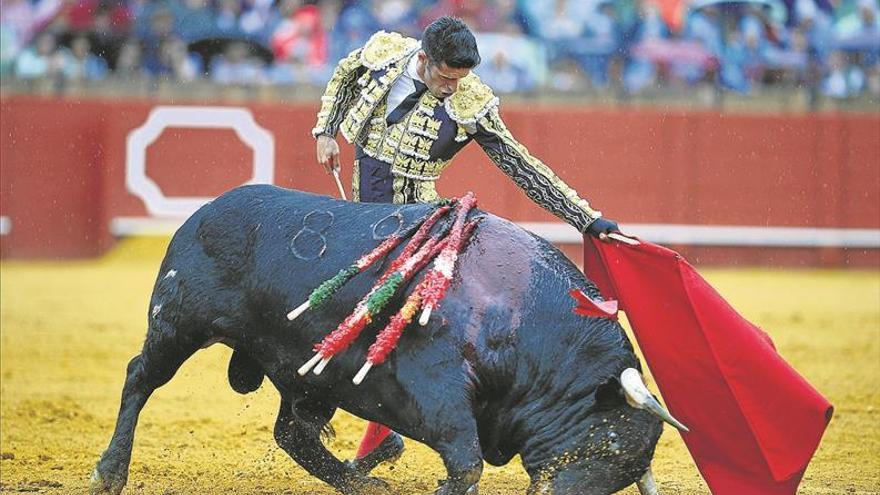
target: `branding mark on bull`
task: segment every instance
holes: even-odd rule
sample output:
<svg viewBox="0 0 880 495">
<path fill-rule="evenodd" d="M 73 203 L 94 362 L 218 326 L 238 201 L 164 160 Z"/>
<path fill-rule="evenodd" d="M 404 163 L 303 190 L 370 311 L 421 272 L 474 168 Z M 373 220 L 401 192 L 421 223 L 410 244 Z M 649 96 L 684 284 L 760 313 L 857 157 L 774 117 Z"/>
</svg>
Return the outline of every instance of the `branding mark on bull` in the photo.
<svg viewBox="0 0 880 495">
<path fill-rule="evenodd" d="M 290 244 L 290 248 L 293 254 L 299 259 L 307 261 L 316 259 L 321 257 L 326 253 L 327 247 L 327 241 L 324 233 L 333 225 L 335 217 L 332 212 L 324 210 L 314 210 L 306 214 L 303 220 L 303 227 L 294 236 Z"/>
</svg>

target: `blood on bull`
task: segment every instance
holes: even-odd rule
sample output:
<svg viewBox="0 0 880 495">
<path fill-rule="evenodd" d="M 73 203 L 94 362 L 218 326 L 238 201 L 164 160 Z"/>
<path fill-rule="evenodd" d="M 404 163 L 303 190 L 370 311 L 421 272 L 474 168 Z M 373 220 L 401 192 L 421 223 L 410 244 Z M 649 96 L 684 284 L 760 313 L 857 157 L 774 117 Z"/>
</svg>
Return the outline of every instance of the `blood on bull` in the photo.
<svg viewBox="0 0 880 495">
<path fill-rule="evenodd" d="M 476 488 L 484 462 L 502 466 L 518 454 L 531 480 L 530 493 L 606 494 L 637 482 L 643 493 L 656 493 L 649 466 L 662 428 L 661 417 L 682 428 L 652 397 L 640 378 L 638 361 L 622 328 L 614 319 L 575 315 L 569 292 L 573 289 L 596 301 L 602 299 L 595 286 L 552 245 L 503 219 L 474 210 L 481 220 L 457 258 L 454 280 L 425 327 L 415 326 L 401 336 L 396 349 L 357 386 L 352 382 L 379 331 L 398 305 L 389 304 L 320 375 L 296 373 L 313 356 L 313 347 L 355 307 L 377 280 L 374 269 L 356 275 L 322 305 L 290 321 L 285 314 L 308 298 L 312 290 L 382 242 L 381 229 L 392 217 L 403 230 L 428 214 L 434 205 L 355 204 L 269 186 L 247 186 L 231 191 L 197 211 L 175 234 L 160 268 L 150 303 L 147 338 L 141 351 L 129 364 L 115 431 L 92 476 L 91 494 L 119 494 L 126 485 L 137 418 L 153 391 L 169 381 L 183 362 L 204 346 L 221 343 L 234 349 L 229 371 L 232 387 L 241 394 L 256 390 L 267 376 L 281 395 L 274 436 L 279 446 L 308 472 L 346 494 L 383 489 L 386 485 L 355 465 L 338 460 L 323 445 L 321 435 L 337 408 L 382 424 L 439 452 L 448 473 L 437 494 L 463 494 Z"/>
</svg>

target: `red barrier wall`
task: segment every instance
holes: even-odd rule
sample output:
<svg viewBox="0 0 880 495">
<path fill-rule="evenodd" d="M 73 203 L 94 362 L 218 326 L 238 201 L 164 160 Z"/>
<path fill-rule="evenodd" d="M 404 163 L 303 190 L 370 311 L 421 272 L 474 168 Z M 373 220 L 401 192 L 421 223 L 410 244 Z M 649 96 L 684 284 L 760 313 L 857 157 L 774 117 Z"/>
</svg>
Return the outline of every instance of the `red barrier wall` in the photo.
<svg viewBox="0 0 880 495">
<path fill-rule="evenodd" d="M 508 125 L 524 144 L 608 216 L 624 223 L 880 228 L 880 115 L 826 114 L 779 116 L 645 110 L 510 105 L 501 109 Z M 64 100 L 25 96 L 0 97 L 0 214 L 12 220 L 12 231 L 0 241 L 3 257 L 58 257 L 99 255 L 113 242 L 107 225 L 111 218 L 147 216 L 143 201 L 125 188 L 126 139 L 133 130 L 143 125 L 156 103 L 147 101 Z M 167 128 L 146 151 L 146 172 L 167 195 L 215 195 L 249 178 L 254 153 L 232 130 Z M 309 133 L 317 105 L 247 105 L 258 124 L 274 136 L 275 184 L 334 195 L 335 185 L 314 161 L 314 142 Z M 458 157 L 439 184 L 440 193 L 450 196 L 472 188 L 484 208 L 517 221 L 550 221 L 554 218 L 536 207 L 473 145 Z M 831 255 L 833 262 L 878 263 L 877 250 Z M 809 265 L 830 258 L 817 250 L 807 250 L 813 254 L 797 257 Z M 350 181 L 351 148 L 343 144 L 344 180 Z M 751 254 L 744 259 L 762 261 L 762 257 Z M 719 261 L 706 250 L 706 259 Z M 724 255 L 738 257 L 735 249 Z"/>
</svg>

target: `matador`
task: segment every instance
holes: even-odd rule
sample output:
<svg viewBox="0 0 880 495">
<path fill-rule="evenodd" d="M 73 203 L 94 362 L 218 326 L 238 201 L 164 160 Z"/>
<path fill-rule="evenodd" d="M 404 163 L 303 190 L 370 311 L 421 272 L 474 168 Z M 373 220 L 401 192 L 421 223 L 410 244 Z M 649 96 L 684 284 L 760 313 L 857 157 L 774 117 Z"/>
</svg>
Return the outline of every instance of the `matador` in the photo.
<svg viewBox="0 0 880 495">
<path fill-rule="evenodd" d="M 471 70 L 480 63 L 475 37 L 460 19 L 444 15 L 425 28 L 421 41 L 395 33 L 381 31 L 373 35 L 363 47 L 355 50 L 339 62 L 321 98 L 321 107 L 312 134 L 317 138 L 317 158 L 328 172 L 339 167 L 338 133 L 356 147 L 352 187 L 354 201 L 404 204 L 439 200 L 435 183 L 457 153 L 472 141 L 476 141 L 496 165 L 537 204 L 584 233 L 604 238 L 607 233 L 618 230 L 616 223 L 605 218 L 513 137 L 501 118 L 498 98 Z M 383 426 L 371 423 L 352 466 L 366 474 L 379 463 L 399 456 L 403 449 L 403 439 Z"/>
</svg>

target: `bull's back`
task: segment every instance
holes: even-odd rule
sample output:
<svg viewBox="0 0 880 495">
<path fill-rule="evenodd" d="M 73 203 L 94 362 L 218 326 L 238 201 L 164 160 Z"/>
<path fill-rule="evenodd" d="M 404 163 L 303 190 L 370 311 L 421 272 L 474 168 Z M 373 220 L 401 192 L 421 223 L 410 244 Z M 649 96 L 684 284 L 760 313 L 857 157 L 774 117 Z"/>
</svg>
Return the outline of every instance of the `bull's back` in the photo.
<svg viewBox="0 0 880 495">
<path fill-rule="evenodd" d="M 268 361 L 284 358 L 299 363 L 310 356 L 311 347 L 348 315 L 378 277 L 379 266 L 355 277 L 320 309 L 308 312 L 294 322 L 286 321 L 285 314 L 308 298 L 309 292 L 382 242 L 387 236 L 413 225 L 430 211 L 432 205 L 402 205 L 355 203 L 273 186 L 242 186 L 226 193 L 199 210 L 178 230 L 162 268 L 190 266 L 198 280 L 200 301 L 192 303 L 213 323 L 219 313 L 232 328 L 229 332 L 260 332 L 264 348 L 251 350 Z M 424 351 L 424 335 L 443 334 L 439 345 L 463 346 L 472 355 L 500 349 L 524 323 L 543 329 L 562 311 L 571 312 L 565 291 L 572 286 L 583 286 L 587 283 L 578 270 L 556 249 L 507 220 L 479 211 L 472 214 L 483 217 L 470 242 L 460 256 L 452 286 L 429 327 L 403 336 L 398 352 L 416 354 Z M 341 359 L 333 366 L 348 367 L 347 359 Z M 350 374 L 361 364 L 352 360 Z M 399 255 L 400 247 L 388 257 Z M 391 305 L 399 307 L 400 298 Z"/>
<path fill-rule="evenodd" d="M 390 235 L 412 226 L 432 209 L 431 204 L 403 205 L 347 202 L 328 197 L 271 186 L 260 185 L 236 188 L 220 197 L 195 214 L 180 231 L 189 231 L 186 242 L 196 241 L 209 258 L 213 259 L 219 270 L 232 273 L 246 271 L 248 276 L 240 280 L 249 288 L 278 289 L 298 303 L 312 289 L 377 246 Z M 470 287 L 484 287 L 491 292 L 517 290 L 534 283 L 529 279 L 535 275 L 534 264 L 548 258 L 547 251 L 555 249 L 512 223 L 488 213 L 477 211 L 471 215 L 483 217 L 469 245 L 462 254 L 457 271 Z M 376 270 L 369 270 L 365 276 L 358 276 L 352 282 L 356 287 L 361 280 L 368 286 L 376 280 Z M 348 290 L 339 294 L 345 298 Z"/>
</svg>

